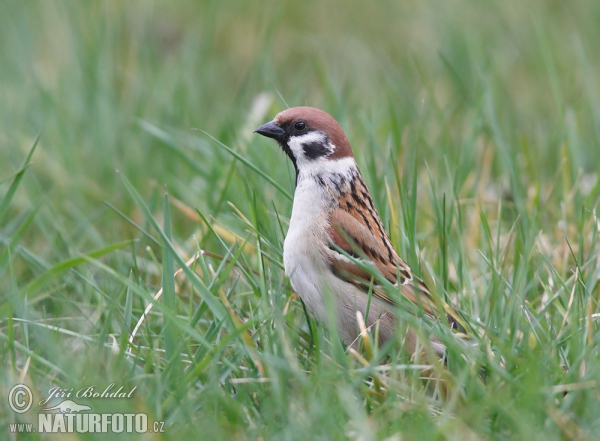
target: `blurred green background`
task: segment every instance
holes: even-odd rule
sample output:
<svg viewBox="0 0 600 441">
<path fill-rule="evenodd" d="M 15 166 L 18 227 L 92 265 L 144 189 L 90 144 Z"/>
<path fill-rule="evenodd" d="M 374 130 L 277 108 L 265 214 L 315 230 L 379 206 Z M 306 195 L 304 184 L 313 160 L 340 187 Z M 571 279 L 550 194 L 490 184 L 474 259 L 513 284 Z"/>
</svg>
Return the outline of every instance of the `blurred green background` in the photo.
<svg viewBox="0 0 600 441">
<path fill-rule="evenodd" d="M 592 439 L 598 428 L 598 383 L 566 397 L 539 392 L 560 384 L 599 380 L 597 340 L 598 260 L 596 209 L 600 192 L 600 2 L 427 0 L 418 2 L 155 1 L 2 1 L 0 10 L 0 198 L 0 323 L 3 391 L 18 381 L 28 357 L 34 354 L 25 376 L 42 391 L 56 384 L 122 381 L 140 385 L 139 407 L 172 424 L 164 436 L 201 431 L 207 439 L 370 439 L 399 436 L 391 439 Z M 512 372 L 467 395 L 463 404 L 432 404 L 425 390 L 416 398 L 410 390 L 374 409 L 365 404 L 367 374 L 349 374 L 355 384 L 338 372 L 343 363 L 324 361 L 311 350 L 294 350 L 307 327 L 300 302 L 282 316 L 290 291 L 281 268 L 281 250 L 293 194 L 294 170 L 276 146 L 251 132 L 287 106 L 317 106 L 334 115 L 346 132 L 378 208 L 396 246 L 409 263 L 469 313 L 500 330 L 497 345 L 515 356 Z M 196 351 L 201 344 L 190 332 L 177 327 L 192 364 L 198 362 L 197 377 L 176 381 L 162 356 L 164 331 L 160 317 L 146 331 L 152 350 L 133 362 L 124 355 L 129 334 L 149 300 L 123 281 L 128 278 L 151 296 L 166 283 L 160 277 L 169 252 L 120 177 L 128 179 L 163 228 L 168 222 L 162 198 L 166 188 L 170 196 L 172 235 L 176 250 L 187 260 L 199 247 L 221 256 L 230 251 L 258 273 L 256 284 L 211 260 L 202 271 L 208 290 L 217 296 L 218 287 L 208 281 L 215 271 L 238 315 L 253 332 L 257 349 L 247 349 L 238 332 L 226 345 L 213 331 L 226 326 L 198 307 L 200 299 L 190 300 L 190 284 L 178 285 L 177 317 L 192 324 L 215 346 L 202 364 Z M 261 359 L 274 377 L 245 389 L 228 383 L 229 377 L 264 375 L 253 357 Z M 10 185 L 39 134 L 39 143 L 13 197 Z M 78 265 L 70 260 L 93 250 L 106 250 Z M 222 243 L 199 218 L 197 208 L 224 239 Z M 110 335 L 119 341 L 117 361 L 110 357 Z M 109 254 L 105 247 L 132 239 L 137 240 Z M 280 186 L 281 190 L 243 162 L 248 160 Z M 3 428 L 16 417 L 2 409 Z M 255 248 L 232 243 L 236 234 Z M 223 143 L 243 159 L 238 160 L 210 136 Z M 460 382 L 479 382 L 475 371 Z M 294 338 L 279 332 L 285 322 Z"/>
</svg>

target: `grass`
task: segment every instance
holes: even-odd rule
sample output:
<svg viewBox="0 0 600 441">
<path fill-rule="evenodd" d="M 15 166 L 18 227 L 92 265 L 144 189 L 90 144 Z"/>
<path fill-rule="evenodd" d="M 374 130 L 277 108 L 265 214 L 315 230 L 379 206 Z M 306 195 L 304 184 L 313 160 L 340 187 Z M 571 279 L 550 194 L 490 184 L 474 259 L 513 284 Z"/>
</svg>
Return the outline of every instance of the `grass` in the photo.
<svg viewBox="0 0 600 441">
<path fill-rule="evenodd" d="M 91 385 L 136 388 L 130 399 L 77 399 L 97 412 L 142 412 L 165 424 L 163 434 L 122 436 L 158 439 L 416 439 L 594 439 L 600 427 L 599 287 L 600 107 L 599 3 L 583 2 L 398 2 L 394 5 L 329 2 L 121 2 L 110 0 L 87 5 L 59 0 L 33 3 L 7 0 L 0 7 L 0 360 L 0 395 L 6 397 L 15 383 L 26 383 L 41 401 L 52 387 L 78 390 Z M 419 380 L 424 368 L 395 346 L 376 349 L 364 358 L 344 350 L 337 338 L 307 315 L 282 272 L 282 247 L 292 205 L 294 169 L 273 143 L 251 134 L 253 129 L 287 106 L 306 104 L 325 109 L 341 122 L 396 249 L 438 294 L 459 306 L 479 345 L 468 350 L 450 345 L 446 394 Z M 5 398 L 0 403 L 0 431 L 3 439 L 47 439 L 47 434 L 11 435 L 9 423 L 37 423 L 38 403 L 26 414 L 14 414 Z M 434 322 L 432 331 L 448 340 L 448 329 Z M 74 433 L 74 439 L 101 439 L 108 435 Z M 421 320 L 407 315 L 406 324 L 425 327 Z"/>
</svg>

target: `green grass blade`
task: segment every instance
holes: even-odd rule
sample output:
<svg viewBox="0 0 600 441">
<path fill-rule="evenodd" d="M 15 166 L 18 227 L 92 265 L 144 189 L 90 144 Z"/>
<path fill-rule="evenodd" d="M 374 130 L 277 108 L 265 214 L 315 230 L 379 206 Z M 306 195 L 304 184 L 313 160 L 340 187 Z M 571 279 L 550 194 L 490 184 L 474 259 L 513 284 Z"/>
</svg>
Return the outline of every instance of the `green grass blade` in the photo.
<svg viewBox="0 0 600 441">
<path fill-rule="evenodd" d="M 30 161 L 37 146 L 41 135 L 38 135 L 35 140 L 26 158 L 23 162 L 21 166 L 15 176 L 13 181 L 4 197 L 0 203 L 0 223 L 1 223 L 8 209 L 8 207 L 13 198 L 16 191 L 30 163 Z"/>
<path fill-rule="evenodd" d="M 23 288 L 21 290 L 21 295 L 30 295 L 30 301 L 36 299 L 35 294 L 43 287 L 51 281 L 57 278 L 66 271 L 87 262 L 89 257 L 96 259 L 117 250 L 130 245 L 133 241 L 123 241 L 91 251 L 80 256 L 68 259 L 53 266 L 43 273 L 34 279 Z"/>
<path fill-rule="evenodd" d="M 173 256 L 184 272 L 192 284 L 198 291 L 211 310 L 219 320 L 223 320 L 227 315 L 225 308 L 205 286 L 195 273 L 190 268 L 186 266 L 186 263 L 176 251 L 169 239 L 153 217 L 148 207 L 144 202 L 139 194 L 128 180 L 121 174 L 120 175 L 122 180 L 127 190 L 144 214 L 147 220 L 154 229 L 161 237 L 164 246 L 168 247 Z"/>
</svg>

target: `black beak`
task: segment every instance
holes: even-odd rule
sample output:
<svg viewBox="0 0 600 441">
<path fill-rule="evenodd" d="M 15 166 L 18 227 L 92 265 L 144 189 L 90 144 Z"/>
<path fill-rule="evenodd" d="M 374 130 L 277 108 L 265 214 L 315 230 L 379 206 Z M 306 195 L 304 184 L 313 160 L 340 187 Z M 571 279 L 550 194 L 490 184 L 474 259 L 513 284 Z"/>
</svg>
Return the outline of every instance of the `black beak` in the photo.
<svg viewBox="0 0 600 441">
<path fill-rule="evenodd" d="M 272 138 L 278 141 L 282 141 L 285 137 L 286 131 L 277 125 L 272 121 L 257 128 L 254 132 L 267 137 Z"/>
</svg>

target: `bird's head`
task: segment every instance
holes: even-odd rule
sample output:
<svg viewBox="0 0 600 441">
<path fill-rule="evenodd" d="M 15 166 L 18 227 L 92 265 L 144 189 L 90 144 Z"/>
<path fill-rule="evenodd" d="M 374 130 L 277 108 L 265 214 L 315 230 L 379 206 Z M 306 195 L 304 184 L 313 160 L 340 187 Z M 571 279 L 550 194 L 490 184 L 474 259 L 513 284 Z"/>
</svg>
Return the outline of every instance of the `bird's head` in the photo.
<svg viewBox="0 0 600 441">
<path fill-rule="evenodd" d="M 333 161 L 354 156 L 345 134 L 336 120 L 324 111 L 310 107 L 294 107 L 281 112 L 271 121 L 257 128 L 254 132 L 264 136 L 275 139 L 292 161 L 297 173 L 306 168 L 310 168 L 324 161 Z"/>
</svg>

